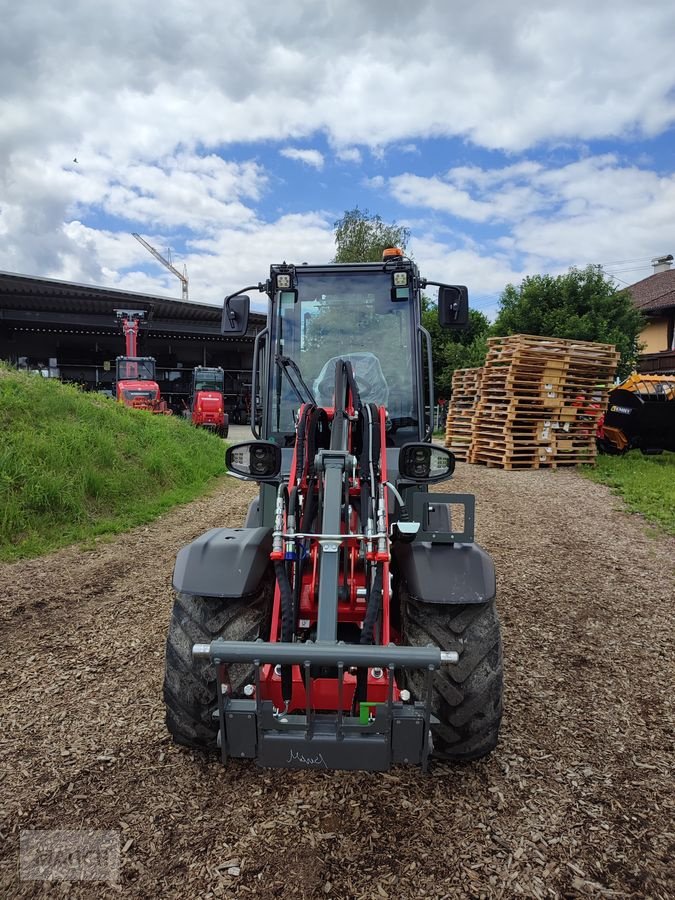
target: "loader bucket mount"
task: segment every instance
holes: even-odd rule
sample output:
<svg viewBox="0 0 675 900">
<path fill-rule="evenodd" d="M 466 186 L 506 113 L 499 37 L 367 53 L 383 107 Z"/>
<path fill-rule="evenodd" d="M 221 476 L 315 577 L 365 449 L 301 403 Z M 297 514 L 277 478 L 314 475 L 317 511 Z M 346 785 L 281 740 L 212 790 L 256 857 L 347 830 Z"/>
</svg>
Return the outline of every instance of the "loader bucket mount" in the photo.
<svg viewBox="0 0 675 900">
<path fill-rule="evenodd" d="M 431 705 L 433 672 L 442 664 L 456 663 L 459 655 L 432 647 L 396 646 L 390 616 L 390 545 L 386 453 L 386 416 L 384 408 L 362 403 L 350 361 L 340 359 L 335 363 L 334 408 L 320 409 L 310 402 L 302 405 L 289 480 L 279 484 L 271 559 L 277 579 L 270 641 L 242 642 L 217 640 L 193 647 L 194 656 L 207 658 L 216 666 L 220 749 L 223 762 L 230 756 L 255 759 L 263 767 L 387 770 L 394 763 L 411 763 L 426 769 L 431 748 Z M 409 668 L 426 669 L 426 696 L 418 702 L 406 702 L 397 684 L 396 673 Z M 247 698 L 233 698 L 229 687 L 228 665 L 242 663 L 254 666 L 254 681 L 246 686 Z M 229 463 L 236 468 L 237 460 L 271 457 L 267 446 L 255 442 L 228 450 Z M 350 627 L 360 642 L 352 644 L 338 639 L 340 631 Z M 298 624 L 313 626 L 309 639 L 298 640 Z M 324 423 L 323 440 L 316 440 L 318 422 Z"/>
</svg>

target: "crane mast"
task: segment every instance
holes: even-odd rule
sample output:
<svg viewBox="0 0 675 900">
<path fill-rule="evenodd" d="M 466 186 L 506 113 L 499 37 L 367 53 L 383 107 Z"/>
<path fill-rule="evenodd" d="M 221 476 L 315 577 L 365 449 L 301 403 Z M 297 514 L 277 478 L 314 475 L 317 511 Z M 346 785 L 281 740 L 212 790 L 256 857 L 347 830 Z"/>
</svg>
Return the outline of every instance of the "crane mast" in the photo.
<svg viewBox="0 0 675 900">
<path fill-rule="evenodd" d="M 188 300 L 188 280 L 186 267 L 184 265 L 182 273 L 173 266 L 170 260 L 161 255 L 156 249 L 137 233 L 132 233 L 132 236 L 148 250 L 153 256 L 176 276 L 181 281 L 181 295 L 183 300 Z"/>
</svg>

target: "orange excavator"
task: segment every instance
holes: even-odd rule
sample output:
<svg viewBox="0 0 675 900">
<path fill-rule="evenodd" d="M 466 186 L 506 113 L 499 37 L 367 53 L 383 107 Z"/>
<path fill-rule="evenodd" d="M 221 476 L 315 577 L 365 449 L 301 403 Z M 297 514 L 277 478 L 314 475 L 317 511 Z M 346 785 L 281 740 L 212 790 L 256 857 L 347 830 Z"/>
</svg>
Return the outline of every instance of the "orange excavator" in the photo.
<svg viewBox="0 0 675 900">
<path fill-rule="evenodd" d="M 161 398 L 159 386 L 156 381 L 155 360 L 151 357 L 138 357 L 137 352 L 137 340 L 140 322 L 145 318 L 145 310 L 114 310 L 125 336 L 126 348 L 126 355 L 116 358 L 116 400 L 131 408 L 140 409 L 157 414 L 171 415 L 173 413 Z"/>
<path fill-rule="evenodd" d="M 675 451 L 675 376 L 664 376 L 643 374 L 635 372 L 610 392 L 607 411 L 598 421 L 597 442 L 600 450 L 609 454 L 622 454 L 632 449 L 639 449 L 646 455 L 661 453 L 665 450 Z"/>
</svg>

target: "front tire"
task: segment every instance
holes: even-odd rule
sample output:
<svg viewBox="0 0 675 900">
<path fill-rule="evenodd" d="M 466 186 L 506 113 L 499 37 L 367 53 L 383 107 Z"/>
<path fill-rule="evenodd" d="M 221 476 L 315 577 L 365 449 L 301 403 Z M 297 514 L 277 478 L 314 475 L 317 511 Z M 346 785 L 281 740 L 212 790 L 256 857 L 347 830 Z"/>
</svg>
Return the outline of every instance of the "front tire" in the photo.
<svg viewBox="0 0 675 900">
<path fill-rule="evenodd" d="M 163 691 L 166 710 L 166 725 L 175 742 L 193 749 L 215 751 L 217 747 L 218 721 L 213 715 L 217 707 L 216 669 L 208 660 L 192 658 L 192 646 L 196 643 L 209 643 L 214 639 L 254 641 L 258 638 L 268 638 L 272 592 L 267 578 L 256 595 L 246 598 L 224 599 L 176 593 L 166 646 L 165 678 Z M 242 696 L 243 687 L 253 680 L 254 665 L 239 664 L 228 667 L 233 696 Z"/>
<path fill-rule="evenodd" d="M 484 757 L 496 747 L 502 713 L 503 665 L 500 626 L 494 600 L 484 604 L 450 605 L 431 604 L 411 598 L 404 592 L 402 596 L 403 632 L 406 643 L 415 646 L 435 645 L 444 650 L 457 650 L 460 661 L 454 665 L 444 665 L 433 674 L 432 712 L 440 721 L 432 730 L 435 757 L 448 760 L 469 761 Z M 407 683 L 416 700 L 424 700 L 426 675 L 417 669 L 407 672 Z"/>
</svg>

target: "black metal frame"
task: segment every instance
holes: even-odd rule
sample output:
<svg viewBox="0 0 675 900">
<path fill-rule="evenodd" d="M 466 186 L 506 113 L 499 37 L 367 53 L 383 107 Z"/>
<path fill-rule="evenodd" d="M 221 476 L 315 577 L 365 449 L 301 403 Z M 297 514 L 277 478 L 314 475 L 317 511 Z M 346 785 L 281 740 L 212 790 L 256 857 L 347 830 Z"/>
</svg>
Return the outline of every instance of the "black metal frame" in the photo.
<svg viewBox="0 0 675 900">
<path fill-rule="evenodd" d="M 196 655 L 208 656 L 217 668 L 218 740 L 222 762 L 227 763 L 229 757 L 255 760 L 260 767 L 386 771 L 394 764 L 419 765 L 426 773 L 432 749 L 431 726 L 438 722 L 432 713 L 431 703 L 434 673 L 443 662 L 438 648 L 364 646 L 344 644 L 288 644 L 214 641 L 208 649 L 195 647 Z M 277 663 L 302 666 L 307 690 L 305 715 L 289 715 L 277 711 L 270 700 L 261 700 L 261 668 L 264 663 Z M 381 704 L 362 704 L 368 716 L 344 715 L 342 701 L 345 671 L 353 667 L 370 665 L 388 669 L 387 700 Z M 314 665 L 327 665 L 337 669 L 339 706 L 335 713 L 317 713 L 313 707 L 311 670 Z M 396 669 L 421 668 L 426 670 L 424 701 L 409 703 L 392 700 Z M 237 662 L 254 663 L 253 699 L 235 699 L 230 696 L 228 665 Z"/>
</svg>

